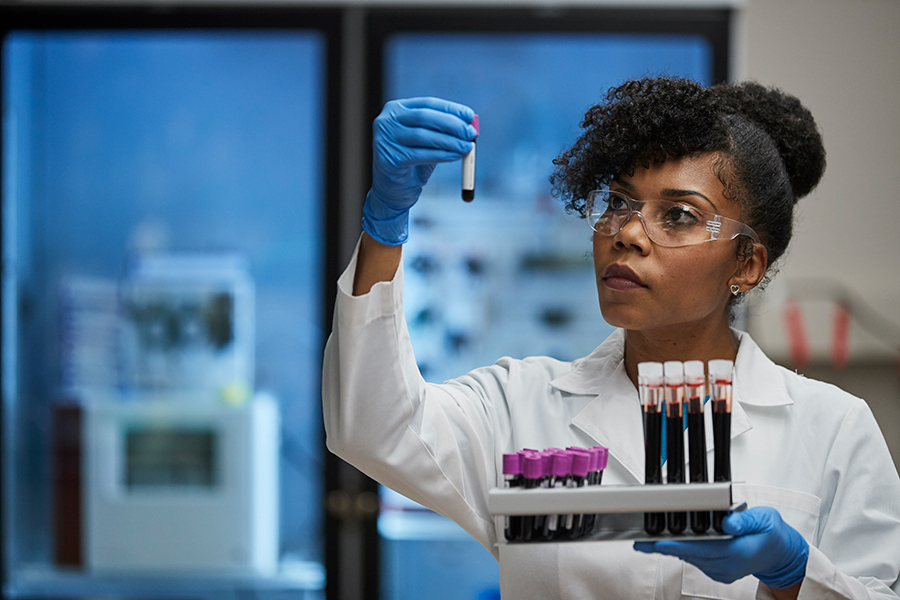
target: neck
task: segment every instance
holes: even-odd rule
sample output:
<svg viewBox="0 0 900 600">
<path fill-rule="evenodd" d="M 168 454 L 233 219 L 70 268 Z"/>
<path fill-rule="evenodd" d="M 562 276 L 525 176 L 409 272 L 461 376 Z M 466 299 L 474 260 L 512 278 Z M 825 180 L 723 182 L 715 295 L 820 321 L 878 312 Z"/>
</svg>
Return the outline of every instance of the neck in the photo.
<svg viewBox="0 0 900 600">
<path fill-rule="evenodd" d="M 706 362 L 713 359 L 726 359 L 735 360 L 737 353 L 737 344 L 733 334 L 726 322 L 713 327 L 707 327 L 697 324 L 683 325 L 659 331 L 649 331 L 627 330 L 625 342 L 625 366 L 628 377 L 637 388 L 637 363 L 648 361 L 662 362 L 675 360 L 679 361 L 696 360 Z"/>
</svg>

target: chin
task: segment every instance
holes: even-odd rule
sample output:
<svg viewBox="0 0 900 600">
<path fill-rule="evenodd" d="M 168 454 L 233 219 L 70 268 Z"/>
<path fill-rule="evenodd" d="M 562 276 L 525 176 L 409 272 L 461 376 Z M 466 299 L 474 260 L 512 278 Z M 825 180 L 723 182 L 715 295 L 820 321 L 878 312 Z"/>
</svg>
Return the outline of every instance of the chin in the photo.
<svg viewBox="0 0 900 600">
<path fill-rule="evenodd" d="M 601 303 L 601 314 L 604 320 L 611 326 L 628 330 L 641 330 L 645 324 L 645 319 L 635 311 L 626 305 L 618 305 L 611 307 L 610 306 L 604 307 Z"/>
</svg>

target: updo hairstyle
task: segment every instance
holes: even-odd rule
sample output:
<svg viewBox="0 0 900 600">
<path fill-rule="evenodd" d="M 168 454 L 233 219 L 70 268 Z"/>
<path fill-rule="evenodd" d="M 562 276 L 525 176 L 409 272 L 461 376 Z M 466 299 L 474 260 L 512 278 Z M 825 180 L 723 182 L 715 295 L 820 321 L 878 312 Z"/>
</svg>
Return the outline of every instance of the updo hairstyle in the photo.
<svg viewBox="0 0 900 600">
<path fill-rule="evenodd" d="M 689 156 L 717 152 L 716 173 L 724 188 L 724 195 L 741 206 L 741 220 L 755 230 L 766 248 L 769 268 L 783 255 L 791 239 L 794 204 L 817 185 L 825 169 L 825 152 L 821 136 L 812 115 L 797 98 L 756 83 L 722 84 L 706 88 L 690 80 L 670 78 L 648 78 L 627 82 L 609 91 L 605 101 L 590 108 L 581 123 L 584 132 L 571 147 L 554 160 L 556 168 L 550 179 L 555 195 L 565 203 L 566 209 L 585 216 L 585 199 L 591 190 L 608 186 L 618 174 L 633 174 L 636 168 Z M 740 259 L 751 245 L 746 243 L 738 246 Z"/>
</svg>

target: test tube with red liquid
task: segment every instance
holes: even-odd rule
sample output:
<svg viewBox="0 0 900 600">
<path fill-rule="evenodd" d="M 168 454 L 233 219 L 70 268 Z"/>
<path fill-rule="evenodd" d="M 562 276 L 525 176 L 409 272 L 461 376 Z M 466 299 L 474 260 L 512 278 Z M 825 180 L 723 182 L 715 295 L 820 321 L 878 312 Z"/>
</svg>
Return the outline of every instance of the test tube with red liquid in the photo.
<svg viewBox="0 0 900 600">
<path fill-rule="evenodd" d="M 694 360 L 684 362 L 685 392 L 685 401 L 688 424 L 688 449 L 689 479 L 690 483 L 709 483 L 708 474 L 704 415 L 705 379 L 703 362 Z M 699 534 L 706 532 L 710 526 L 710 511 L 692 511 L 690 515 L 690 523 L 692 531 Z"/>
<path fill-rule="evenodd" d="M 685 484 L 684 419 L 684 378 L 683 363 L 679 361 L 666 361 L 664 367 L 665 401 L 667 437 L 667 484 Z M 668 512 L 667 517 L 667 524 L 669 532 L 676 535 L 683 533 L 687 527 L 687 512 Z"/>
<path fill-rule="evenodd" d="M 710 395 L 710 401 L 712 405 L 712 415 L 714 450 L 714 482 L 720 482 L 731 481 L 730 453 L 733 368 L 733 361 L 727 360 L 711 360 L 708 364 Z M 727 513 L 726 511 L 714 511 L 712 516 L 713 526 L 716 532 L 723 533 L 722 522 Z"/>
<path fill-rule="evenodd" d="M 643 362 L 638 364 L 638 376 L 639 390 L 643 413 L 645 457 L 645 484 L 662 484 L 661 450 L 664 396 L 663 377 L 663 364 L 658 362 Z M 665 513 L 649 513 L 644 514 L 644 527 L 647 535 L 659 535 L 665 529 Z"/>
</svg>

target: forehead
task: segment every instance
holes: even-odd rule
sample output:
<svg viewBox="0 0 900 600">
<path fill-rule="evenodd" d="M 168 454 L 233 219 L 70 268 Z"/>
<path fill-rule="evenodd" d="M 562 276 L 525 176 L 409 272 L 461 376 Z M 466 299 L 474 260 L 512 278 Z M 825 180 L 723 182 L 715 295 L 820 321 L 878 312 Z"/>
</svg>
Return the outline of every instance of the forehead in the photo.
<svg viewBox="0 0 900 600">
<path fill-rule="evenodd" d="M 646 167 L 637 167 L 632 175 L 624 174 L 616 177 L 614 182 L 619 184 L 631 195 L 640 200 L 662 198 L 685 201 L 704 209 L 733 218 L 740 217 L 740 209 L 737 204 L 724 195 L 725 187 L 718 175 L 717 160 L 718 156 L 713 153 L 672 159 Z"/>
</svg>

